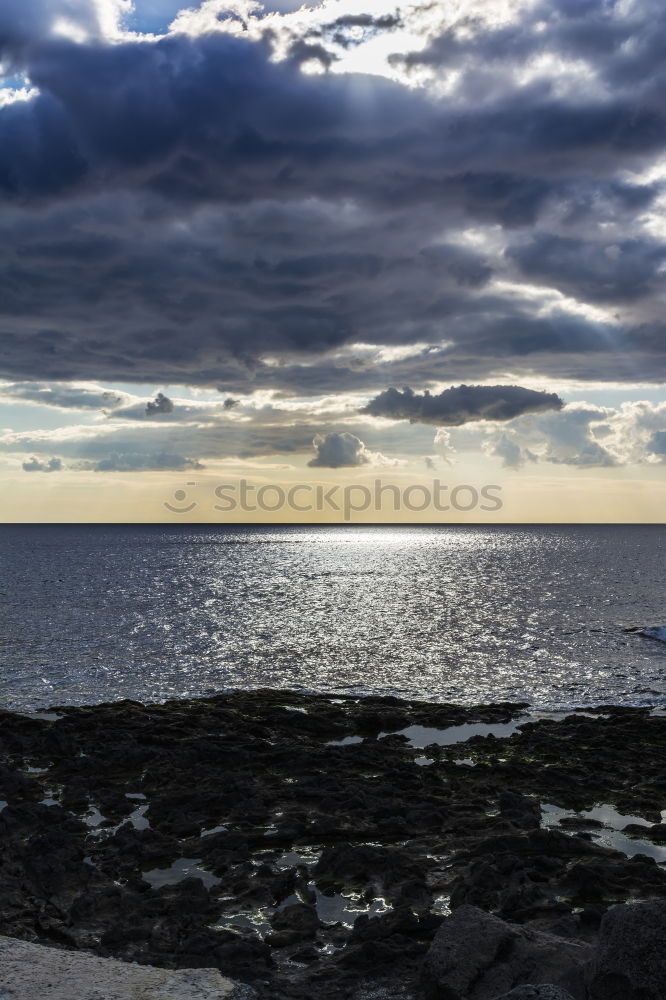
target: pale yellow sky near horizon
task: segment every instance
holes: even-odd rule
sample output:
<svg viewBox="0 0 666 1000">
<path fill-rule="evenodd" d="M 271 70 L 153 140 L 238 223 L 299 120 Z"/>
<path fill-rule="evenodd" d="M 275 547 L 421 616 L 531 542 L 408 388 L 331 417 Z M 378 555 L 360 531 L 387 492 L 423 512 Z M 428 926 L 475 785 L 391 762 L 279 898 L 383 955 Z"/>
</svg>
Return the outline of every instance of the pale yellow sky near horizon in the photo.
<svg viewBox="0 0 666 1000">
<path fill-rule="evenodd" d="M 6 475 L 0 517 L 6 523 L 77 522 L 162 523 L 356 523 L 665 523 L 666 485 L 662 466 L 580 470 L 554 466 L 544 472 L 543 466 L 514 471 L 501 468 L 497 462 L 477 460 L 423 472 L 413 467 L 364 470 L 326 470 L 303 467 L 260 470 L 230 465 L 198 471 L 98 474 L 84 471 L 26 475 L 21 469 Z M 423 488 L 433 493 L 435 481 L 440 482 L 440 507 L 445 505 L 455 487 L 459 487 L 455 498 L 460 509 L 437 510 L 432 504 L 419 511 L 426 499 Z M 257 490 L 263 489 L 264 510 L 240 509 L 240 480 L 248 483 L 245 507 L 256 506 Z M 311 511 L 289 509 L 288 491 L 301 484 L 303 488 L 293 496 L 298 506 L 312 505 Z M 382 504 L 375 506 L 375 484 L 378 479 L 385 488 Z M 401 510 L 395 511 L 395 494 L 388 487 L 400 489 Z M 492 500 L 484 499 L 482 488 L 493 485 Z M 345 519 L 345 488 L 352 488 L 348 494 L 350 509 Z M 225 485 L 236 487 L 216 497 L 215 490 Z M 278 486 L 286 496 L 283 504 L 280 495 L 272 486 Z M 473 492 L 462 487 L 471 486 L 479 496 L 475 505 Z M 405 509 L 405 497 L 413 509 Z"/>
</svg>

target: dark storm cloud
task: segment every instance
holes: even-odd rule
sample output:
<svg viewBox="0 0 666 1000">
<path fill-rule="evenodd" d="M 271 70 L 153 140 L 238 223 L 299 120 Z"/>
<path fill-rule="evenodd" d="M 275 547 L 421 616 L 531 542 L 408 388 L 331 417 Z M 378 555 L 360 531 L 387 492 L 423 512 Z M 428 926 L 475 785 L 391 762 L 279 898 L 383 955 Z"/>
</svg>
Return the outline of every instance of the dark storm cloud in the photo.
<svg viewBox="0 0 666 1000">
<path fill-rule="evenodd" d="M 630 301 L 642 298 L 654 288 L 656 282 L 662 280 L 659 270 L 666 259 L 666 245 L 635 239 L 606 243 L 568 238 L 550 234 L 537 234 L 533 239 L 510 250 L 509 254 L 526 276 L 547 281 L 553 286 L 587 301 L 596 302 L 615 302 Z"/>
<path fill-rule="evenodd" d="M 445 390 L 437 395 L 415 393 L 411 388 L 401 390 L 389 388 L 367 404 L 361 412 L 372 416 L 442 426 L 460 426 L 466 423 L 480 420 L 495 421 L 507 421 L 523 414 L 562 409 L 563 401 L 554 393 L 542 392 L 514 385 L 502 386 L 483 386 L 462 385 Z"/>
<path fill-rule="evenodd" d="M 430 244 L 430 232 L 442 221 L 430 209 L 349 215 L 324 206 L 295 205 L 213 209 L 187 216 L 187 225 L 165 211 L 163 202 L 126 195 L 113 199 L 95 198 L 29 215 L 12 208 L 0 216 L 1 366 L 14 379 L 73 379 L 218 385 L 231 395 L 263 386 L 297 392 L 378 389 L 395 381 L 416 385 L 487 378 L 510 371 L 625 378 L 624 359 L 633 356 L 648 379 L 657 377 L 661 363 L 644 364 L 643 357 L 663 357 L 665 341 L 656 324 L 601 323 L 564 311 L 535 317 L 533 303 L 514 292 L 509 299 L 491 288 L 493 267 L 486 250 Z M 325 356 L 346 343 L 437 345 L 444 339 L 449 347 L 416 349 L 411 359 L 377 363 L 376 359 Z M 297 351 L 308 355 L 308 368 L 297 365 Z M 263 356 L 280 357 L 281 365 L 265 365 Z M 63 253 L 63 231 L 68 233 L 69 254 Z M 97 238 L 102 250 L 91 252 Z"/>
<path fill-rule="evenodd" d="M 180 200 L 211 198 L 230 200 L 309 194 L 336 195 L 366 189 L 364 194 L 391 197 L 395 188 L 390 163 L 397 151 L 386 146 L 393 126 L 424 148 L 424 139 L 413 125 L 438 121 L 434 105 L 400 86 L 376 79 L 370 104 L 357 102 L 354 86 L 346 77 L 306 77 L 290 62 L 271 62 L 265 45 L 221 34 L 193 39 L 183 36 L 113 45 L 81 45 L 55 40 L 30 50 L 26 68 L 41 94 L 32 101 L 5 108 L 0 116 L 0 189 L 6 197 L 34 198 L 72 192 L 95 183 L 103 172 L 106 185 L 145 186 Z M 42 166 L 45 153 L 52 159 L 48 171 Z M 413 181 L 399 185 L 406 195 Z"/>
<path fill-rule="evenodd" d="M 144 187 L 181 201 L 210 198 L 231 201 L 290 196 L 359 197 L 389 204 L 394 198 L 418 202 L 463 195 L 471 209 L 518 224 L 531 222 L 549 191 L 570 173 L 572 156 L 577 174 L 592 169 L 606 177 L 622 162 L 629 167 L 639 156 L 666 147 L 665 117 L 659 100 L 636 103 L 635 95 L 619 92 L 612 100 L 567 102 L 538 91 L 516 89 L 489 106 L 458 108 L 377 76 L 366 83 L 370 99 L 359 100 L 357 80 L 347 75 L 304 76 L 291 61 L 270 62 L 268 45 L 221 34 L 198 37 L 172 36 L 157 41 L 83 45 L 55 39 L 29 48 L 25 70 L 42 93 L 31 101 L 10 105 L 0 113 L 0 190 L 6 198 L 43 198 L 88 189 L 102 181 L 108 187 Z"/>
<path fill-rule="evenodd" d="M 104 42 L 97 6 L 83 0 L 7 0 L 0 12 L 0 46 L 13 70 L 26 72 L 40 95 L 0 107 L 0 297 L 1 371 L 15 379 L 79 379 L 212 385 L 232 394 L 267 386 L 284 392 L 372 391 L 400 380 L 414 385 L 537 374 L 563 378 L 660 380 L 664 359 L 660 276 L 666 250 L 642 222 L 661 197 L 661 184 L 633 175 L 666 149 L 662 59 L 666 12 L 647 0 L 626 11 L 602 2 L 537 4 L 508 25 L 472 20 L 431 32 L 426 51 L 396 58 L 396 64 L 433 73 L 459 73 L 450 97 L 373 76 L 302 74 L 297 63 L 313 57 L 327 67 L 361 37 L 401 27 L 396 12 L 373 18 L 362 11 L 333 21 L 324 11 L 320 27 L 282 38 L 290 57 L 271 59 L 280 29 L 273 21 L 261 39 L 217 32 Z M 385 360 L 338 353 L 351 344 L 425 347 Z M 87 31 L 86 43 L 53 35 L 54 19 L 63 16 Z M 552 307 L 519 287 L 534 285 L 578 299 Z M 565 87 L 567 58 L 590 64 L 575 86 Z M 519 75 L 545 54 L 556 61 L 524 82 Z M 582 307 L 609 303 L 623 314 L 599 318 Z"/>
<path fill-rule="evenodd" d="M 48 39 L 57 21 L 61 19 L 70 21 L 94 36 L 100 34 L 99 8 L 88 0 L 4 0 L 0 6 L 0 57 L 4 68 L 11 68 L 16 63 L 24 63 L 29 57 L 29 52 L 35 45 Z"/>
</svg>

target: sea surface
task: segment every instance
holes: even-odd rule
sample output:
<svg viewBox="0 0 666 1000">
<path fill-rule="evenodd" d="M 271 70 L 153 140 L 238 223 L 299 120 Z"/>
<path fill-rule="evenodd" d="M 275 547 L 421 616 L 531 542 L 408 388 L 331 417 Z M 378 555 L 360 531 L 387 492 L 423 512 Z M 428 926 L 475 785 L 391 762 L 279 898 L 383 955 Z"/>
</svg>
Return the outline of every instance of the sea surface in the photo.
<svg viewBox="0 0 666 1000">
<path fill-rule="evenodd" d="M 123 699 L 154 701 L 265 686 L 351 694 L 378 693 L 468 704 L 503 700 L 524 701 L 544 710 L 607 703 L 666 705 L 666 643 L 625 632 L 624 627 L 666 624 L 666 526 L 239 527 L 235 526 L 6 526 L 0 527 L 0 707 L 22 710 Z"/>
</svg>

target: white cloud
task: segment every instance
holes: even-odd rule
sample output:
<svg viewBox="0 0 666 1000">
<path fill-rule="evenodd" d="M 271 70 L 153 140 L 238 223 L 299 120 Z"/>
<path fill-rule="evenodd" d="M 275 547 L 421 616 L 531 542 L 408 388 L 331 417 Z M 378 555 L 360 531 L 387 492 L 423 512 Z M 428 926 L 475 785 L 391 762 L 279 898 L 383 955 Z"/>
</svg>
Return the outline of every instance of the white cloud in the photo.
<svg viewBox="0 0 666 1000">
<path fill-rule="evenodd" d="M 664 459 L 658 447 L 661 435 L 666 429 L 666 405 L 641 401 L 622 404 L 619 408 L 605 407 L 583 402 L 569 404 L 558 413 L 521 417 L 486 435 L 482 447 L 486 454 L 500 458 L 507 467 L 518 468 L 528 462 L 543 462 L 586 468 L 650 464 Z"/>
</svg>

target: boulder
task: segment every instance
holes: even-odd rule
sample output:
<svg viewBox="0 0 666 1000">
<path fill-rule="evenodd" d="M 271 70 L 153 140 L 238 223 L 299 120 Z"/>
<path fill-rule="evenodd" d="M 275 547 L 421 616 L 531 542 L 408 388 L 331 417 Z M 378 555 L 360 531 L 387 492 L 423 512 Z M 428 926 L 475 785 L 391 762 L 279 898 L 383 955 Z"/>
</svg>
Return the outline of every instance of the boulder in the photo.
<svg viewBox="0 0 666 1000">
<path fill-rule="evenodd" d="M 315 907 L 304 903 L 293 903 L 278 911 L 271 920 L 273 930 L 266 940 L 273 947 L 283 947 L 314 937 L 320 925 Z"/>
<path fill-rule="evenodd" d="M 511 924 L 472 905 L 462 905 L 442 923 L 425 958 L 423 974 L 426 995 L 439 1000 L 493 1000 L 519 986 L 547 984 L 557 986 L 569 992 L 574 1000 L 585 1000 L 584 970 L 593 953 L 590 945 L 526 927 Z"/>
<path fill-rule="evenodd" d="M 589 1000 L 662 1000 L 666 994 L 666 900 L 655 899 L 639 903 L 618 905 L 608 910 L 601 921 L 597 949 L 589 970 Z"/>
</svg>

